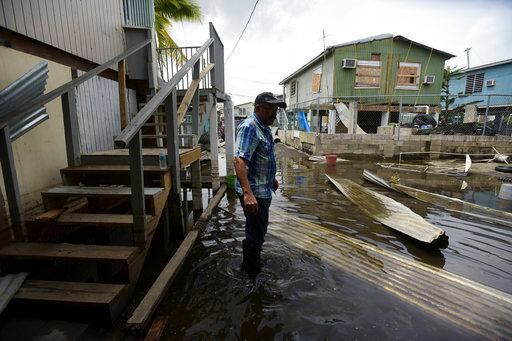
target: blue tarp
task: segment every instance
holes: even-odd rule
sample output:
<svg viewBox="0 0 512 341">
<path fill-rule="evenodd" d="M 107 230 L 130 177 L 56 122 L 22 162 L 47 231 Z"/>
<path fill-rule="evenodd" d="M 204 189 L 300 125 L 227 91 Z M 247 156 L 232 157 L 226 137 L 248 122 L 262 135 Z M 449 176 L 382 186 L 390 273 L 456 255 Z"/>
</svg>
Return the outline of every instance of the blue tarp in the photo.
<svg viewBox="0 0 512 341">
<path fill-rule="evenodd" d="M 307 132 L 311 132 L 311 129 L 307 120 L 304 112 L 300 111 L 302 112 L 298 112 L 298 116 L 300 128 L 301 130 L 305 130 Z"/>
</svg>

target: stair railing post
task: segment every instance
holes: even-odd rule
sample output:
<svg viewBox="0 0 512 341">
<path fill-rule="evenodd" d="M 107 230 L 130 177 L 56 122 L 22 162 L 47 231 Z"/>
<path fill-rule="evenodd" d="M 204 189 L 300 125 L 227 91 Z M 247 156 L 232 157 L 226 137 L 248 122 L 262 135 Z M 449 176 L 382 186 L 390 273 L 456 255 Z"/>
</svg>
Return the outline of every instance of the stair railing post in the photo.
<svg viewBox="0 0 512 341">
<path fill-rule="evenodd" d="M 228 97 L 224 103 L 224 118 L 225 128 L 224 132 L 225 136 L 226 166 L 226 175 L 235 175 L 233 159 L 235 151 L 235 143 L 234 110 L 233 103 L 230 96 L 226 96 Z"/>
<path fill-rule="evenodd" d="M 122 59 L 118 64 L 118 82 L 119 98 L 120 120 L 121 130 L 125 128 L 128 122 L 128 118 L 126 98 L 126 59 Z"/>
<path fill-rule="evenodd" d="M 79 133 L 79 129 L 75 89 L 75 87 L 61 96 L 61 100 L 63 113 L 63 118 L 65 138 L 66 150 L 68 166 L 76 166 L 80 165 L 80 154 Z"/>
<path fill-rule="evenodd" d="M 183 216 L 181 197 L 180 163 L 179 154 L 178 132 L 177 101 L 177 92 L 175 87 L 170 93 L 165 100 L 166 124 L 167 137 L 166 142 L 167 146 L 167 158 L 171 173 L 171 191 L 169 201 L 169 206 L 172 220 L 177 223 L 178 231 L 184 235 L 185 233 L 185 226 Z"/>
<path fill-rule="evenodd" d="M 207 111 L 209 115 L 210 122 L 209 126 L 210 126 L 209 136 L 210 144 L 211 175 L 212 179 L 212 188 L 214 192 L 220 187 L 219 174 L 218 146 L 218 127 L 217 104 L 216 97 L 211 93 L 209 93 L 208 96 Z"/>
<path fill-rule="evenodd" d="M 131 198 L 133 221 L 133 232 L 135 244 L 139 246 L 145 246 L 146 239 L 145 228 L 145 207 L 144 186 L 143 167 L 142 140 L 141 131 L 139 130 L 138 132 L 129 143 L 130 178 L 131 182 Z"/>
<path fill-rule="evenodd" d="M 9 126 L 8 125 L 0 129 L 0 161 L 2 169 L 6 194 L 9 210 L 13 235 L 15 240 L 21 241 L 26 239 L 26 232 L 23 215 L 23 209 L 16 172 L 9 130 Z"/>
<path fill-rule="evenodd" d="M 200 160 L 196 160 L 191 165 L 191 174 L 192 196 L 192 208 L 194 212 L 194 216 L 198 218 L 203 208 L 202 205 L 202 192 L 201 173 Z M 194 138 L 193 145 L 196 146 L 198 139 L 200 135 L 199 128 L 199 104 L 200 100 L 199 96 L 200 92 L 200 87 L 199 85 L 196 91 L 192 100 L 192 134 L 194 134 Z M 198 79 L 200 72 L 200 59 L 195 64 L 193 70 L 193 79 Z"/>
</svg>

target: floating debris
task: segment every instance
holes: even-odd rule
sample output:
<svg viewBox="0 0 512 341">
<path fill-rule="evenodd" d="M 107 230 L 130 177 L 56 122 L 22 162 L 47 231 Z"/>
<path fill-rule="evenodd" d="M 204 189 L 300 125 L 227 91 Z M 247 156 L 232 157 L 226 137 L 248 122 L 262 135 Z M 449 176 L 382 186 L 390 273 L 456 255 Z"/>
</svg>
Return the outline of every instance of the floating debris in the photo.
<svg viewBox="0 0 512 341">
<path fill-rule="evenodd" d="M 339 232 L 300 218 L 283 210 L 272 208 L 269 233 L 285 242 L 322 261 L 336 267 L 392 294 L 444 320 L 449 321 L 489 339 L 512 339 L 512 296 L 506 293 L 439 268 L 431 266 L 346 235 Z"/>
<path fill-rule="evenodd" d="M 441 229 L 428 222 L 404 205 L 388 197 L 370 190 L 348 179 L 343 179 L 335 180 L 331 177 L 326 175 L 329 180 L 352 202 L 358 206 L 365 214 L 385 225 L 395 230 L 405 234 L 419 241 L 430 244 L 437 240 L 440 236 L 445 236 L 445 232 Z"/>
<path fill-rule="evenodd" d="M 467 176 L 471 167 L 472 163 L 470 156 L 466 154 L 466 158 L 464 167 L 449 167 L 432 164 L 428 165 L 409 164 L 401 163 L 377 163 L 380 167 L 400 171 L 412 172 L 430 174 L 438 174 L 450 176 Z"/>
<path fill-rule="evenodd" d="M 512 213 L 502 211 L 490 208 L 458 199 L 445 196 L 440 194 L 432 193 L 414 188 L 395 183 L 388 182 L 365 169 L 363 172 L 363 178 L 373 183 L 381 186 L 413 197 L 421 201 L 434 204 L 442 207 L 448 210 L 461 213 L 503 225 L 512 227 Z"/>
<path fill-rule="evenodd" d="M 308 159 L 308 161 L 313 162 L 326 162 L 326 156 L 310 156 Z M 349 160 L 341 158 L 337 158 L 336 161 L 337 162 L 344 162 L 349 161 Z"/>
</svg>

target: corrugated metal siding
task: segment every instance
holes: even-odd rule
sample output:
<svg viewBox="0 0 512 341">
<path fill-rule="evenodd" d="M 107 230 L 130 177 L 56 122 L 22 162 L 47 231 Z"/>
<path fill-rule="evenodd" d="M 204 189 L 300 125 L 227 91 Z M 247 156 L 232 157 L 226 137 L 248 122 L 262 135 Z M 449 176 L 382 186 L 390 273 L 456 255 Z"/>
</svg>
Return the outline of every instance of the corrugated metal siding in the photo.
<svg viewBox="0 0 512 341">
<path fill-rule="evenodd" d="M 123 0 L 123 3 L 125 15 L 125 25 L 129 26 L 138 27 L 142 27 L 149 28 L 153 26 L 154 18 L 154 2 L 151 0 Z"/>
<path fill-rule="evenodd" d="M 335 52 L 334 66 L 335 70 L 334 81 L 334 96 L 354 96 L 394 94 L 398 95 L 402 94 L 406 95 L 427 94 L 440 94 L 442 81 L 445 57 L 435 53 L 430 56 L 430 51 L 399 41 L 393 41 L 392 38 L 358 45 L 353 45 L 337 48 Z M 343 58 L 353 58 L 361 60 L 370 60 L 372 53 L 381 53 L 381 83 L 379 89 L 358 89 L 354 88 L 355 82 L 355 69 L 342 69 L 341 67 Z M 400 61 L 404 62 L 421 63 L 420 84 L 420 90 L 401 90 L 395 89 L 397 68 Z M 439 104 L 440 99 L 435 97 L 423 98 L 416 104 L 428 104 L 434 105 Z M 437 76 L 433 85 L 421 85 L 423 76 L 428 74 Z M 417 99 L 415 97 L 407 99 L 404 97 L 403 104 L 415 104 Z"/>
<path fill-rule="evenodd" d="M 4 27 L 76 55 L 101 64 L 124 51 L 123 12 L 122 0 L 0 0 L 0 26 Z"/>
<path fill-rule="evenodd" d="M 108 150 L 114 148 L 113 138 L 120 132 L 119 101 L 118 85 L 117 82 L 100 77 L 94 77 L 77 87 L 77 108 L 79 123 L 81 152 L 85 153 Z M 128 105 L 130 116 L 134 115 L 137 108 L 135 94 L 135 90 L 128 90 Z M 79 75 L 84 74 L 79 71 Z"/>
</svg>

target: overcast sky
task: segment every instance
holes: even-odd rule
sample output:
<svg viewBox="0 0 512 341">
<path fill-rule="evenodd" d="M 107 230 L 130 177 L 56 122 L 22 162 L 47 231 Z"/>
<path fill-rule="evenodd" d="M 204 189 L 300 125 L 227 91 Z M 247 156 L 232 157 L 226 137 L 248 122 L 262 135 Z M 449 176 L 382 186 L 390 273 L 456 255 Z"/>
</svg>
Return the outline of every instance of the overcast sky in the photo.
<svg viewBox="0 0 512 341">
<path fill-rule="evenodd" d="M 267 90 L 282 94 L 282 88 L 278 83 L 323 50 L 322 28 L 326 33 L 325 44 L 328 46 L 366 37 L 386 33 L 399 35 L 457 56 L 446 63 L 452 66 L 466 66 L 465 48 L 470 47 L 470 65 L 475 66 L 505 59 L 512 58 L 512 0 L 447 0 L 443 1 L 355 0 L 351 1 L 333 0 L 260 0 L 249 24 L 238 46 L 225 66 L 226 92 L 231 94 L 235 104 L 252 101 L 257 94 Z M 208 37 L 208 23 L 212 21 L 224 44 L 225 59 L 232 50 L 254 6 L 255 0 L 195 0 L 201 7 L 203 15 L 202 23 L 176 23 L 170 31 L 180 46 L 200 46 Z"/>
</svg>

